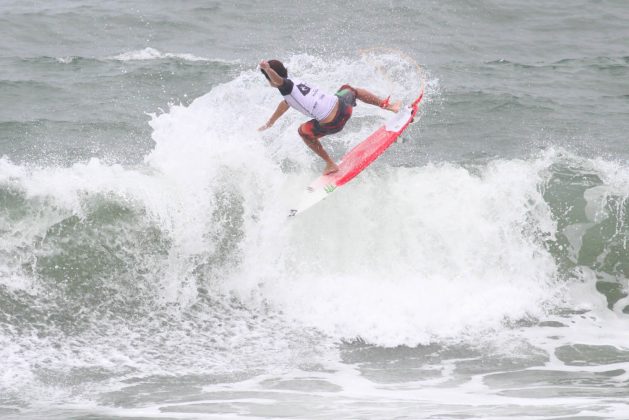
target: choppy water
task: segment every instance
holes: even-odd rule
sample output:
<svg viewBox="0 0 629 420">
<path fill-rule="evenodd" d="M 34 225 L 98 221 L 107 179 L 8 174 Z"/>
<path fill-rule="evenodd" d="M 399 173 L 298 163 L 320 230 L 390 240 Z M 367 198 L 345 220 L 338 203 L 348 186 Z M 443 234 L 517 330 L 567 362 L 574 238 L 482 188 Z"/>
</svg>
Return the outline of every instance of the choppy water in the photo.
<svg viewBox="0 0 629 420">
<path fill-rule="evenodd" d="M 0 4 L 0 393 L 1 418 L 221 418 L 238 417 L 343 418 L 624 419 L 629 417 L 629 149 L 629 4 L 623 1 L 362 2 L 354 5 L 332 2 L 118 2 L 58 1 L 48 4 L 7 0 Z M 279 99 L 255 68 L 259 59 L 277 57 L 286 61 L 289 71 L 331 90 L 347 82 L 410 100 L 418 77 L 414 64 L 394 49 L 420 64 L 428 87 L 420 118 L 405 137 L 356 180 L 311 211 L 287 224 L 285 211 L 322 166 L 295 135 L 303 116 L 292 111 L 263 135 L 257 132 Z M 384 111 L 360 104 L 346 129 L 325 143 L 336 159 L 383 122 Z"/>
</svg>

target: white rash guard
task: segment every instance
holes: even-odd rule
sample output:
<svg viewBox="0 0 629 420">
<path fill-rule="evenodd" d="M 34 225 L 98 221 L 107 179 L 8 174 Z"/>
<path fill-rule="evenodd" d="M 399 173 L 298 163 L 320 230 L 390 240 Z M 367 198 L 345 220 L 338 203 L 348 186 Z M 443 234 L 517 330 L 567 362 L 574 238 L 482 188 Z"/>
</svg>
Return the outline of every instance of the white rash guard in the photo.
<svg viewBox="0 0 629 420">
<path fill-rule="evenodd" d="M 328 117 L 331 112 L 338 101 L 337 95 L 331 95 L 324 92 L 316 86 L 300 80 L 293 80 L 285 78 L 283 84 L 278 88 L 286 101 L 290 106 L 298 111 L 319 121 L 323 120 Z"/>
</svg>

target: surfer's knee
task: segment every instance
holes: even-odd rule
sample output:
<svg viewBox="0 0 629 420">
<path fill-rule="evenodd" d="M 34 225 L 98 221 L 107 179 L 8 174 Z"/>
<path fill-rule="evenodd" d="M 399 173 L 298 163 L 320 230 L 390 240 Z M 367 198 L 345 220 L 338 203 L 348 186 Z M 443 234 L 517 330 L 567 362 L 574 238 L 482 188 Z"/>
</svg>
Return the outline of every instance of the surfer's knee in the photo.
<svg viewBox="0 0 629 420">
<path fill-rule="evenodd" d="M 345 90 L 346 89 L 351 91 L 355 94 L 353 95 L 357 95 L 357 88 L 356 88 L 349 84 L 345 84 L 339 88 L 339 91 Z"/>
<path fill-rule="evenodd" d="M 298 131 L 299 134 L 301 138 L 305 141 L 309 143 L 314 143 L 317 139 L 317 137 L 314 132 L 313 129 L 311 122 L 307 122 L 299 126 Z"/>
</svg>

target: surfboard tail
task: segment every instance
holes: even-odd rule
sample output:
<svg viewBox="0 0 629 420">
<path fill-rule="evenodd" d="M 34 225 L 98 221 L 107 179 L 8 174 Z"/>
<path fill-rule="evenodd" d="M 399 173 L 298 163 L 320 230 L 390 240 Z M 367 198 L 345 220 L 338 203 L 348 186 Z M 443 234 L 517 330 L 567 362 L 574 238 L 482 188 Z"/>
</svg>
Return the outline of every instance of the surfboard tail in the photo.
<svg viewBox="0 0 629 420">
<path fill-rule="evenodd" d="M 311 184 L 306 190 L 306 191 L 298 205 L 290 209 L 288 217 L 293 217 L 300 213 L 301 213 L 324 199 L 330 194 L 336 190 L 337 186 L 333 183 L 320 182 L 325 177 L 321 177 Z"/>
</svg>

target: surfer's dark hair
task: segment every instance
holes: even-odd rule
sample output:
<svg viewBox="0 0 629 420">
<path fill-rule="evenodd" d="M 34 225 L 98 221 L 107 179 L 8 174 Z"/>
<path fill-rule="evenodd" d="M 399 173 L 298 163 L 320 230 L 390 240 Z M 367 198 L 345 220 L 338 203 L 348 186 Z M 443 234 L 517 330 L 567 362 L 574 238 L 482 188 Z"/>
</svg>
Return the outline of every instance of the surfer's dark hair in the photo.
<svg viewBox="0 0 629 420">
<path fill-rule="evenodd" d="M 269 65 L 279 76 L 283 78 L 287 78 L 288 74 L 287 70 L 283 64 L 283 63 L 278 60 L 273 59 L 268 61 Z M 268 75 L 264 70 L 265 69 L 260 69 L 263 74 L 266 78 L 266 79 L 270 81 L 270 77 Z"/>
</svg>

